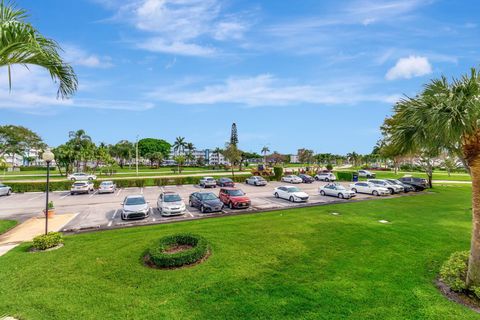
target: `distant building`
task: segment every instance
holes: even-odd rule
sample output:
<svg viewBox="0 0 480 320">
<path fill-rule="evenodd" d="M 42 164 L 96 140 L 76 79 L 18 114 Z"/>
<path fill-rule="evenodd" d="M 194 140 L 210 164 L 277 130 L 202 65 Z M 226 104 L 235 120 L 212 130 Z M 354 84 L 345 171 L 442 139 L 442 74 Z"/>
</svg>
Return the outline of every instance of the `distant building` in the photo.
<svg viewBox="0 0 480 320">
<path fill-rule="evenodd" d="M 213 150 L 209 149 L 197 150 L 197 149 L 191 152 L 195 160 L 185 162 L 188 164 L 196 164 L 200 158 L 203 158 L 205 165 L 218 165 L 229 164 L 221 153 L 217 154 Z M 188 152 L 184 151 L 176 151 L 176 152 L 172 149 L 169 156 L 169 160 L 165 160 L 163 163 L 174 164 L 174 157 L 179 155 L 186 156 Z"/>
<path fill-rule="evenodd" d="M 290 163 L 300 163 L 298 155 L 290 155 Z"/>
</svg>

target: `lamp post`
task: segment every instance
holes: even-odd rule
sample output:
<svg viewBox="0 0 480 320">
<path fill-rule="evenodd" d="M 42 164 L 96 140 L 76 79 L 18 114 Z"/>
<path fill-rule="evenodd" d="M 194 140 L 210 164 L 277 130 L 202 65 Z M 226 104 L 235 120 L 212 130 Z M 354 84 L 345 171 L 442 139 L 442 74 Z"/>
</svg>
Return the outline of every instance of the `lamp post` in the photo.
<svg viewBox="0 0 480 320">
<path fill-rule="evenodd" d="M 138 170 L 138 159 L 139 155 L 138 148 L 138 141 L 139 137 L 137 134 L 136 138 L 136 142 L 135 146 L 136 150 L 136 173 L 137 177 L 139 173 Z"/>
<path fill-rule="evenodd" d="M 47 170 L 46 191 L 46 196 L 45 217 L 45 234 L 49 233 L 48 232 L 48 221 L 49 191 L 49 176 L 50 164 L 54 159 L 54 154 L 49 150 L 51 149 L 46 149 L 48 150 L 45 150 L 42 156 L 42 159 L 46 162 L 47 166 Z"/>
</svg>

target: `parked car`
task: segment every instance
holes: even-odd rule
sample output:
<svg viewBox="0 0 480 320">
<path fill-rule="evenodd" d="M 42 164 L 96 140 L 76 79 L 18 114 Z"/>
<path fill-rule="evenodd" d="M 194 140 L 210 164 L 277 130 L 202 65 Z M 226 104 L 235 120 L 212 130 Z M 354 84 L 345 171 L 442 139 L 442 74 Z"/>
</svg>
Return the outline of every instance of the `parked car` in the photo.
<svg viewBox="0 0 480 320">
<path fill-rule="evenodd" d="M 309 197 L 310 196 L 306 193 L 302 191 L 297 187 L 289 186 L 281 186 L 274 189 L 274 195 L 276 198 L 280 198 L 288 200 L 292 202 L 304 202 L 308 201 Z"/>
<path fill-rule="evenodd" d="M 297 183 L 301 183 L 303 182 L 302 178 L 299 177 L 295 175 L 285 175 L 287 176 L 283 176 L 281 179 L 282 182 Z"/>
<path fill-rule="evenodd" d="M 371 194 L 375 196 L 388 195 L 390 195 L 390 191 L 387 189 L 383 187 L 377 186 L 374 184 L 370 182 L 355 182 L 357 183 L 350 184 L 350 189 L 356 193 L 362 193 Z"/>
<path fill-rule="evenodd" d="M 123 208 L 122 207 L 121 218 L 122 220 L 135 219 L 143 219 L 148 217 L 150 213 L 150 205 L 145 199 L 143 195 L 129 195 L 125 197 L 125 198 L 122 204 Z"/>
<path fill-rule="evenodd" d="M 402 183 L 407 184 L 413 187 L 415 191 L 422 191 L 428 188 L 428 184 L 426 180 L 426 179 L 414 177 L 410 177 L 406 176 L 399 179 Z"/>
<path fill-rule="evenodd" d="M 407 193 L 411 191 L 415 191 L 414 187 L 410 185 L 404 183 L 396 179 L 385 179 L 391 183 L 401 186 L 404 188 L 404 192 Z"/>
<path fill-rule="evenodd" d="M 335 181 L 337 180 L 336 175 L 330 172 L 322 172 L 315 175 L 315 180 L 320 181 L 330 182 L 331 181 Z"/>
<path fill-rule="evenodd" d="M 349 199 L 356 196 L 356 194 L 354 191 L 346 189 L 345 187 L 339 184 L 335 183 L 329 183 L 319 188 L 319 193 L 323 196 L 333 196 L 337 197 L 341 199 Z"/>
<path fill-rule="evenodd" d="M 215 179 L 212 177 L 204 177 L 199 181 L 199 185 L 204 188 L 211 187 L 216 188 L 217 183 Z"/>
<path fill-rule="evenodd" d="M 402 186 L 396 185 L 387 181 L 388 180 L 378 179 L 370 179 L 366 181 L 373 183 L 377 186 L 383 187 L 389 190 L 390 194 L 401 193 L 399 192 L 404 192 L 404 188 Z"/>
<path fill-rule="evenodd" d="M 89 181 L 76 181 L 78 182 L 74 182 L 71 187 L 70 192 L 71 195 L 80 194 L 87 194 L 91 192 L 94 192 L 94 186 L 93 182 Z"/>
<path fill-rule="evenodd" d="M 300 174 L 297 176 L 301 178 L 303 183 L 312 183 L 316 180 L 314 178 L 307 174 Z"/>
<path fill-rule="evenodd" d="M 267 184 L 267 182 L 263 177 L 259 176 L 252 176 L 247 179 L 246 179 L 245 183 L 248 184 L 256 186 L 266 186 Z"/>
<path fill-rule="evenodd" d="M 202 213 L 222 211 L 224 207 L 224 205 L 220 199 L 213 193 L 209 192 L 195 192 L 190 195 L 189 200 L 189 206 L 199 208 Z"/>
<path fill-rule="evenodd" d="M 112 181 L 104 181 L 99 184 L 98 192 L 99 194 L 104 193 L 114 193 L 116 190 L 116 184 Z"/>
<path fill-rule="evenodd" d="M 157 207 L 161 215 L 164 216 L 180 215 L 184 213 L 186 209 L 186 206 L 179 194 L 175 192 L 171 192 L 167 191 L 168 192 L 161 192 L 157 200 Z"/>
<path fill-rule="evenodd" d="M 251 203 L 250 198 L 246 196 L 246 195 L 242 190 L 235 188 L 222 188 L 219 193 L 219 197 L 222 202 L 230 208 L 232 209 L 237 208 L 247 208 L 249 207 Z"/>
<path fill-rule="evenodd" d="M 370 178 L 375 178 L 376 176 L 376 174 L 371 172 L 367 170 L 358 170 L 358 173 L 359 177 Z"/>
<path fill-rule="evenodd" d="M 95 180 L 97 179 L 96 175 L 89 174 L 83 173 L 73 173 L 69 175 L 66 177 L 70 180 L 74 181 Z"/>
<path fill-rule="evenodd" d="M 9 196 L 12 192 L 11 186 L 10 188 L 9 186 L 2 184 L 0 184 L 0 195 L 4 195 Z"/>
<path fill-rule="evenodd" d="M 216 182 L 217 186 L 222 187 L 234 187 L 235 185 L 233 180 L 232 179 L 223 177 L 224 178 L 219 178 Z"/>
</svg>

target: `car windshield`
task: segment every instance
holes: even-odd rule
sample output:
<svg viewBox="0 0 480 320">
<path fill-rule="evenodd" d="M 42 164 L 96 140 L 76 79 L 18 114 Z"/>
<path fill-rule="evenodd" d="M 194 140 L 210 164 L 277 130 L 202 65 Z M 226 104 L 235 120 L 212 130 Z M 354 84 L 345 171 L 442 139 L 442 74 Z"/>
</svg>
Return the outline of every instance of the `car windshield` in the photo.
<svg viewBox="0 0 480 320">
<path fill-rule="evenodd" d="M 132 197 L 127 199 L 125 203 L 127 205 L 141 205 L 146 203 L 144 198 L 142 197 Z"/>
<path fill-rule="evenodd" d="M 0 187 L 5 187 L 5 185 L 4 184 L 0 184 Z"/>
<path fill-rule="evenodd" d="M 223 182 L 234 182 L 230 179 L 228 178 L 224 178 L 220 180 Z"/>
<path fill-rule="evenodd" d="M 287 190 L 289 193 L 296 192 L 300 192 L 301 190 L 299 188 L 295 187 L 288 187 Z"/>
<path fill-rule="evenodd" d="M 203 200 L 213 200 L 217 199 L 217 196 L 215 194 L 211 193 L 202 193 L 204 194 L 200 194 L 200 198 Z"/>
<path fill-rule="evenodd" d="M 101 185 L 104 186 L 109 186 L 113 184 L 112 182 L 102 182 Z"/>
<path fill-rule="evenodd" d="M 164 201 L 167 202 L 174 202 L 181 201 L 181 197 L 177 194 L 166 194 L 164 197 Z"/>
<path fill-rule="evenodd" d="M 82 182 L 78 183 L 74 183 L 74 186 L 85 186 L 88 184 L 84 183 L 80 183 Z"/>
<path fill-rule="evenodd" d="M 231 196 L 241 196 L 245 195 L 243 191 L 241 190 L 228 190 L 227 193 Z"/>
<path fill-rule="evenodd" d="M 212 178 L 205 178 L 205 180 L 210 181 L 215 180 Z"/>
<path fill-rule="evenodd" d="M 346 190 L 346 188 L 344 186 L 338 185 L 336 186 L 336 190 Z"/>
<path fill-rule="evenodd" d="M 367 182 L 367 185 L 370 187 L 374 187 L 375 185 L 373 183 L 369 182 Z"/>
<path fill-rule="evenodd" d="M 257 180 L 261 181 L 265 181 L 265 179 L 261 177 L 258 177 Z"/>
</svg>

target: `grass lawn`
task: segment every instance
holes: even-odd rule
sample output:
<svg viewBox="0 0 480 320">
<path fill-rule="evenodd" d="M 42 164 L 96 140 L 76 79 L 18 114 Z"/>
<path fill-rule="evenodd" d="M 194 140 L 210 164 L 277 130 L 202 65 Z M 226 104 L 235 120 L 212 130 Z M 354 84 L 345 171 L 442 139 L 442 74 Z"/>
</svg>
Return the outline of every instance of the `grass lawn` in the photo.
<svg viewBox="0 0 480 320">
<path fill-rule="evenodd" d="M 46 253 L 28 253 L 25 243 L 0 258 L 0 314 L 7 314 L 26 319 L 285 319 L 480 319 L 479 315 L 444 298 L 433 284 L 443 261 L 454 251 L 468 249 L 471 226 L 469 186 L 435 187 L 435 193 L 394 199 L 388 199 L 222 218 L 84 234 L 67 237 L 64 248 Z M 151 242 L 165 235 L 185 231 L 197 233 L 207 238 L 212 243 L 213 255 L 199 266 L 177 270 L 154 270 L 144 267 L 140 261 L 141 254 Z M 380 224 L 379 219 L 389 220 L 392 224 Z M 340 212 L 340 216 L 332 216 L 330 212 Z"/>
<path fill-rule="evenodd" d="M 15 226 L 17 223 L 17 221 L 11 220 L 0 220 L 0 235 L 4 233 Z"/>
</svg>

